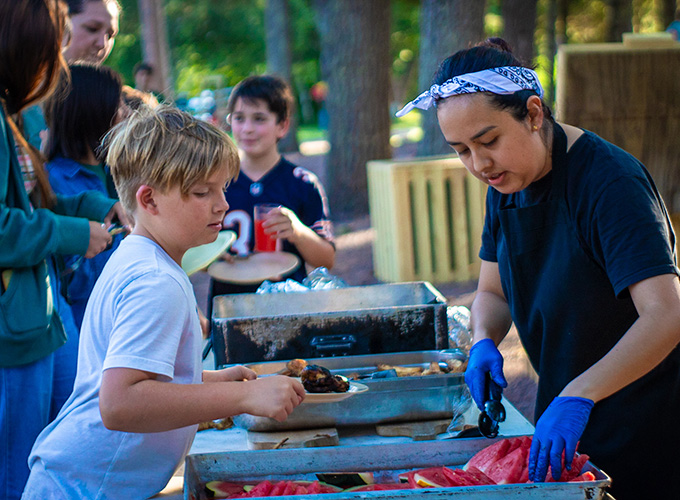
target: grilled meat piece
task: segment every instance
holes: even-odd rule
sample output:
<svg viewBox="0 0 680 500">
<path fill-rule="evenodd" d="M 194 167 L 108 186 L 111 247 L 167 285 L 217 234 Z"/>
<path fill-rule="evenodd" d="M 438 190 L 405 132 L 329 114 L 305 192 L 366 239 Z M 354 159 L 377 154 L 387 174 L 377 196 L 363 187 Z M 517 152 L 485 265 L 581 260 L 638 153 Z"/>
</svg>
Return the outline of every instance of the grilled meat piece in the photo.
<svg viewBox="0 0 680 500">
<path fill-rule="evenodd" d="M 412 367 L 400 366 L 396 366 L 385 364 L 377 364 L 377 371 L 395 370 L 398 377 L 413 376 L 420 376 L 424 370 L 419 366 Z"/>
<path fill-rule="evenodd" d="M 302 372 L 307 365 L 306 360 L 302 359 L 294 359 L 287 362 L 285 368 L 279 372 L 279 374 L 294 377 L 301 377 Z"/>
<path fill-rule="evenodd" d="M 312 393 L 345 392 L 349 391 L 349 382 L 347 378 L 340 375 L 333 376 L 327 368 L 317 365 L 307 365 L 302 371 L 300 376 L 303 385 L 306 391 Z"/>
</svg>

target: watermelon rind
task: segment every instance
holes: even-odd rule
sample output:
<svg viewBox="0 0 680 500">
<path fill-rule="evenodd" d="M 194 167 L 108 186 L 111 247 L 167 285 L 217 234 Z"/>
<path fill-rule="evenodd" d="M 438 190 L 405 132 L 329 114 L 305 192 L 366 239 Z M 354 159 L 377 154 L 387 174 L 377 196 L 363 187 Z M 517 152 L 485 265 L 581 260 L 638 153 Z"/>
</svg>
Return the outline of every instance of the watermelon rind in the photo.
<svg viewBox="0 0 680 500">
<path fill-rule="evenodd" d="M 336 486 L 345 489 L 350 487 L 371 484 L 375 482 L 373 473 L 369 472 L 358 473 L 356 472 L 338 472 L 334 473 L 317 473 L 316 476 L 320 482 L 327 484 Z"/>
</svg>

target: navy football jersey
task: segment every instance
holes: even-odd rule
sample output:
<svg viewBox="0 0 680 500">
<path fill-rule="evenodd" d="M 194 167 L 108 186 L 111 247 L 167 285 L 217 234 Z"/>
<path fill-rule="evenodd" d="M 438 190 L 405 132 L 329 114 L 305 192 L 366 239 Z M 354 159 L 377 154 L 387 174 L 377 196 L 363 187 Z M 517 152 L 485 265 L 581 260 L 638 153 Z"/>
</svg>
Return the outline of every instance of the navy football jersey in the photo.
<svg viewBox="0 0 680 500">
<path fill-rule="evenodd" d="M 332 224 L 329 218 L 328 202 L 324 190 L 315 174 L 303 168 L 294 165 L 282 157 L 276 166 L 255 183 L 242 172 L 235 181 L 230 184 L 226 191 L 226 199 L 230 207 L 224 219 L 224 228 L 234 230 L 238 236 L 231 248 L 232 253 L 244 254 L 252 252 L 254 244 L 253 208 L 255 204 L 269 203 L 281 205 L 293 211 L 302 223 L 311 228 L 323 238 L 332 243 L 333 239 Z M 296 247 L 287 241 L 283 241 L 281 250 L 296 254 L 304 262 Z M 300 281 L 306 276 L 305 266 L 301 265 L 297 271 L 288 277 Z"/>
</svg>

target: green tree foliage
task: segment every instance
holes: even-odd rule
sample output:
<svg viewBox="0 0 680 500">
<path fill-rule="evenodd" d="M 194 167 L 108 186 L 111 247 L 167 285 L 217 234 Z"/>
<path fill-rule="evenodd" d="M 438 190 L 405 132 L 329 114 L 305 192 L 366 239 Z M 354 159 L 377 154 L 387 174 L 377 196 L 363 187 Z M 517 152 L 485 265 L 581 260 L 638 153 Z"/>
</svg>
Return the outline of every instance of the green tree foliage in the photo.
<svg viewBox="0 0 680 500">
<path fill-rule="evenodd" d="M 265 71 L 264 0 L 164 0 L 176 91 L 197 95 L 201 89 L 219 86 L 230 87 L 248 75 Z M 419 12 L 420 0 L 391 0 L 392 26 L 390 49 L 395 100 L 418 93 Z M 292 26 L 293 71 L 298 93 L 307 89 L 321 79 L 319 60 L 320 47 L 316 20 L 310 0 L 289 0 Z M 113 51 L 106 64 L 121 72 L 127 84 L 133 83 L 132 67 L 142 59 L 141 40 L 137 0 L 119 0 L 123 8 L 119 34 Z M 592 43 L 605 41 L 606 0 L 566 0 L 568 6 L 567 41 L 571 43 Z M 635 31 L 646 32 L 665 29 L 659 23 L 659 0 L 634 0 L 633 27 Z M 502 36 L 503 26 L 501 11 L 502 0 L 486 0 L 485 36 Z M 539 67 L 547 56 L 544 19 L 548 0 L 538 0 L 539 16 L 535 39 Z"/>
</svg>

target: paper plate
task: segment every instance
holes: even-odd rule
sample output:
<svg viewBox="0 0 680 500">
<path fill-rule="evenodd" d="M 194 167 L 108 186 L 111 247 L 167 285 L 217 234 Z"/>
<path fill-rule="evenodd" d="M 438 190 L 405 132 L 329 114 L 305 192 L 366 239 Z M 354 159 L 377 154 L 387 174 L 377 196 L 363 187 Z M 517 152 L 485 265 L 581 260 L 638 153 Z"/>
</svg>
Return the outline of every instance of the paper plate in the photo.
<svg viewBox="0 0 680 500">
<path fill-rule="evenodd" d="M 212 263 L 224 252 L 232 245 L 236 238 L 235 232 L 227 230 L 225 231 L 220 231 L 215 241 L 210 243 L 189 249 L 185 254 L 182 260 L 182 269 L 189 275 L 195 274 L 194 273 L 207 267 Z"/>
<path fill-rule="evenodd" d="M 331 392 L 329 393 L 306 393 L 303 403 L 328 403 L 340 401 L 361 393 L 368 391 L 369 387 L 363 384 L 351 381 L 349 391 L 342 393 Z"/>
<path fill-rule="evenodd" d="M 277 279 L 295 270 L 300 264 L 300 259 L 294 254 L 287 252 L 262 252 L 252 254 L 244 258 L 235 258 L 233 262 L 228 262 L 221 260 L 213 263 L 209 266 L 207 271 L 210 276 L 216 280 L 228 283 L 239 284 L 257 284 L 266 280 Z"/>
</svg>

